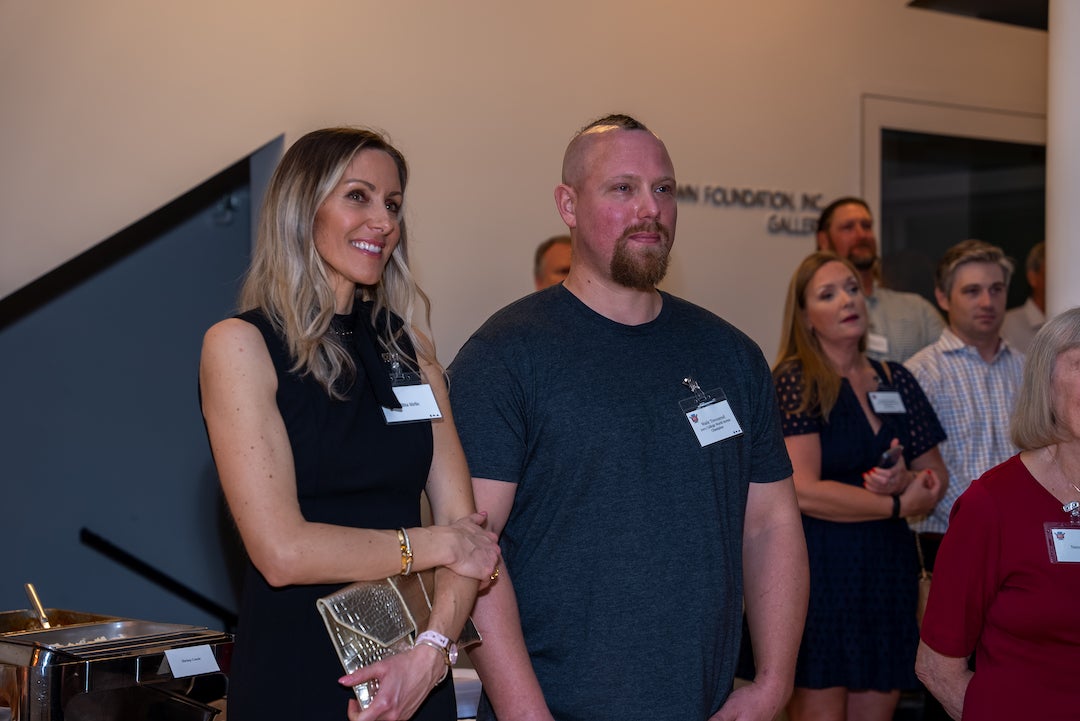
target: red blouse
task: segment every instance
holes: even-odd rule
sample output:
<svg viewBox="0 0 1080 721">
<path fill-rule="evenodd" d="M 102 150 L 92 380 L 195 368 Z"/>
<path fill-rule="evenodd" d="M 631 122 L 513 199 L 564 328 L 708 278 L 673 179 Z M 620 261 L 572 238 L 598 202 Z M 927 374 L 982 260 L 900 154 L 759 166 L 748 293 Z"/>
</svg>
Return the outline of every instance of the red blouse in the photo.
<svg viewBox="0 0 1080 721">
<path fill-rule="evenodd" d="M 975 652 L 975 673 L 966 692 L 963 710 L 964 721 L 991 719 L 1080 719 L 1080 563 L 1051 563 L 1044 522 L 1066 523 L 1069 519 L 1058 500 L 1039 484 L 1016 455 L 983 475 L 954 503 L 949 526 L 936 559 L 932 588 L 921 632 L 922 640 L 937 652 L 949 657 L 966 657 Z"/>
</svg>

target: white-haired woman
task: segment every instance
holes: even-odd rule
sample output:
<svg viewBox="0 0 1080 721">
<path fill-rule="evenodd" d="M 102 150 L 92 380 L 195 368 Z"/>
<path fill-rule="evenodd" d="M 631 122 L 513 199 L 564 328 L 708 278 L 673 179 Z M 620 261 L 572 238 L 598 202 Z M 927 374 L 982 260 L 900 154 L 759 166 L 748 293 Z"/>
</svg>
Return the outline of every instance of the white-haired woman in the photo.
<svg viewBox="0 0 1080 721">
<path fill-rule="evenodd" d="M 1011 437 L 1022 452 L 985 473 L 957 499 L 936 560 L 933 583 L 923 623 L 916 667 L 918 676 L 954 719 L 1080 719 L 1076 669 L 1080 668 L 1080 514 L 1073 504 L 1080 501 L 1080 307 L 1055 316 L 1036 334 L 1027 354 L 1022 381 L 1011 422 Z M 974 671 L 967 662 L 974 653 Z"/>
</svg>

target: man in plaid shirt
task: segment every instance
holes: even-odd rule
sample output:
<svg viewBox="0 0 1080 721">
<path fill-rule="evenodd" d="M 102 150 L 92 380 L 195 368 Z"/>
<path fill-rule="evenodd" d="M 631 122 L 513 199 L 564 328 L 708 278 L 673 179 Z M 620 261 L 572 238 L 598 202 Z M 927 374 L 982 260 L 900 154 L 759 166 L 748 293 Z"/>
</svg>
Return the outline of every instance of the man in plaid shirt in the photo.
<svg viewBox="0 0 1080 721">
<path fill-rule="evenodd" d="M 1014 266 L 998 247 L 976 240 L 966 240 L 947 250 L 938 265 L 935 278 L 935 294 L 939 307 L 948 314 L 948 324 L 937 341 L 913 355 L 905 364 L 919 382 L 949 437 L 939 447 L 949 473 L 948 490 L 930 515 L 912 526 L 919 536 L 927 570 L 932 570 L 954 501 L 967 489 L 973 480 L 1018 452 L 1009 438 L 1009 420 L 1022 373 L 1024 355 L 1003 340 L 1000 333 L 1005 316 L 1007 290 Z M 923 719 L 929 721 L 949 719 L 937 699 L 926 693 Z"/>
</svg>

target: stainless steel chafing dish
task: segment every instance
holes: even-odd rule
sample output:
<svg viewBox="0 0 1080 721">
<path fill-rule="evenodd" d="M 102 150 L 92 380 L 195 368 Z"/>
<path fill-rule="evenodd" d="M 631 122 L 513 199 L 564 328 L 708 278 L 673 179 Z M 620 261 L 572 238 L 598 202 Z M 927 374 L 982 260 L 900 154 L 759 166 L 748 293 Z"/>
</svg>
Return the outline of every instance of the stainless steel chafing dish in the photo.
<svg viewBox="0 0 1080 721">
<path fill-rule="evenodd" d="M 232 635 L 203 627 L 145 621 L 56 609 L 46 609 L 50 628 L 44 629 L 36 613 L 26 610 L 0 612 L 0 721 L 10 714 L 11 721 L 209 721 L 220 711 L 216 707 L 225 696 L 232 644 Z M 177 678 L 167 662 L 166 651 L 195 646 L 209 647 L 197 650 L 219 668 Z"/>
</svg>

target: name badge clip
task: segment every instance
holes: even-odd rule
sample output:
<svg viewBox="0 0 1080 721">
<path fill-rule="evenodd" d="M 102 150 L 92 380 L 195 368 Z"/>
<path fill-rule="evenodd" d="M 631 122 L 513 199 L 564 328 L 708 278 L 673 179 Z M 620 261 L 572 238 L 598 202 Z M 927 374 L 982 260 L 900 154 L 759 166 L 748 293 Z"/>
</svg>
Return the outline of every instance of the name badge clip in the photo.
<svg viewBox="0 0 1080 721">
<path fill-rule="evenodd" d="M 401 405 L 401 409 L 382 408 L 385 420 L 389 424 L 405 423 L 437 420 L 443 418 L 440 409 L 429 384 L 425 383 L 418 372 L 406 370 L 398 353 L 390 352 L 382 355 L 382 359 L 390 365 L 389 373 L 393 392 Z"/>
</svg>

